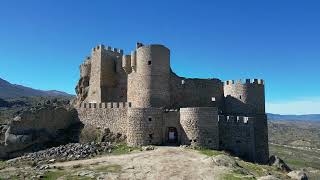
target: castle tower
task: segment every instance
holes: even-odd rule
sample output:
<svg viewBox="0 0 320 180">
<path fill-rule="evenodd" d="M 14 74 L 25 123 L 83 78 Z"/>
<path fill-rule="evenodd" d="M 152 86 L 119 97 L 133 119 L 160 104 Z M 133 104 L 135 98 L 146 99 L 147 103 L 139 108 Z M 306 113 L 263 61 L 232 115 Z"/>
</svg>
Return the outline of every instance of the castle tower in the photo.
<svg viewBox="0 0 320 180">
<path fill-rule="evenodd" d="M 253 114 L 265 114 L 265 97 L 264 84 L 263 80 L 254 79 L 253 83 L 252 81 L 251 83 L 250 79 L 246 79 L 246 82 L 242 82 L 241 80 L 236 81 L 230 80 L 225 82 L 224 87 L 225 103 L 226 113 L 229 114 L 252 115 Z"/>
<path fill-rule="evenodd" d="M 140 146 L 153 144 L 154 145 L 158 145 L 162 144 L 163 123 L 163 110 L 160 108 L 129 108 L 127 114 L 127 142 L 129 146 Z"/>
<path fill-rule="evenodd" d="M 153 107 L 165 107 L 169 105 L 170 101 L 170 88 L 169 84 L 170 76 L 170 50 L 162 45 L 147 45 L 145 46 L 140 43 L 138 43 L 136 51 L 131 52 L 131 56 L 127 56 L 123 57 L 123 65 L 125 70 L 128 74 L 128 89 L 127 93 L 128 101 L 132 103 L 132 107 L 144 108 Z"/>
<path fill-rule="evenodd" d="M 100 45 L 92 49 L 91 63 L 90 86 L 87 101 L 90 102 L 105 102 L 112 101 L 111 97 L 112 89 L 116 84 L 116 64 L 115 62 L 122 57 L 122 51 L 115 48 L 113 49 L 110 47 L 105 48 L 105 45 Z"/>
<path fill-rule="evenodd" d="M 217 108 L 211 107 L 194 107 L 190 108 L 180 108 L 180 122 L 186 134 L 184 142 L 187 144 L 215 149 L 219 149 L 219 138 L 218 119 L 218 115 Z"/>
<path fill-rule="evenodd" d="M 240 80 L 236 81 L 230 80 L 225 82 L 224 86 L 225 102 L 226 114 L 231 115 L 243 115 L 248 116 L 252 118 L 252 122 L 250 124 L 252 127 L 254 136 L 253 143 L 254 152 L 252 160 L 259 163 L 267 163 L 269 155 L 268 148 L 268 136 L 267 117 L 265 113 L 265 98 L 264 81 L 260 79 L 254 79 L 252 83 L 250 79 L 246 79 L 245 83 Z"/>
</svg>

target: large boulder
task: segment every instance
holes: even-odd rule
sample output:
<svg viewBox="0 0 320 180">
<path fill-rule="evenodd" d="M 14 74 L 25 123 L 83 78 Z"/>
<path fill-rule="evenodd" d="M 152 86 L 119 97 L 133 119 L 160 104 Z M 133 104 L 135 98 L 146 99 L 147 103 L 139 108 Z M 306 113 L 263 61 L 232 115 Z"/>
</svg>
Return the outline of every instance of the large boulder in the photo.
<svg viewBox="0 0 320 180">
<path fill-rule="evenodd" d="M 269 165 L 274 166 L 281 170 L 285 172 L 290 172 L 291 170 L 291 168 L 280 158 L 278 156 L 272 155 L 269 160 Z"/>
<path fill-rule="evenodd" d="M 235 168 L 239 167 L 238 163 L 232 158 L 229 156 L 222 154 L 223 155 L 218 155 L 214 157 L 212 157 L 212 160 L 215 165 L 219 166 L 223 166 L 231 168 Z"/>
<path fill-rule="evenodd" d="M 5 140 L 4 145 L 0 146 L 0 158 L 9 158 L 21 155 L 26 151 L 32 151 L 36 149 L 40 149 L 44 146 L 50 144 L 61 143 L 65 142 L 58 142 L 64 139 L 62 132 L 74 125 L 79 123 L 77 112 L 75 109 L 68 106 L 41 106 L 43 107 L 34 108 L 24 111 L 18 116 L 16 117 L 9 123 L 8 128 L 5 133 Z"/>
<path fill-rule="evenodd" d="M 291 179 L 302 180 L 308 180 L 308 178 L 305 172 L 296 170 L 297 171 L 292 171 L 287 174 L 287 177 L 288 175 Z"/>
</svg>

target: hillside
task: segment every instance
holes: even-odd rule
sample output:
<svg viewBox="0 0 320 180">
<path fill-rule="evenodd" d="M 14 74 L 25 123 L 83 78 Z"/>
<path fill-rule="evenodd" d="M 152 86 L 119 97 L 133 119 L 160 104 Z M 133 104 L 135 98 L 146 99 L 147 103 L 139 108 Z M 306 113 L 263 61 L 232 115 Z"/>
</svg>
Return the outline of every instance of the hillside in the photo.
<svg viewBox="0 0 320 180">
<path fill-rule="evenodd" d="M 311 148 L 320 149 L 320 122 L 318 121 L 292 121 L 282 120 L 280 121 L 269 121 L 269 127 L 268 125 L 269 135 L 269 142 L 274 144 L 278 144 L 298 147 L 305 148 Z"/>
<path fill-rule="evenodd" d="M 9 82 L 5 80 L 0 78 L 0 98 L 12 98 L 30 96 L 73 96 L 71 95 L 61 91 L 51 90 L 47 91 L 34 89 L 29 87 L 21 86 L 23 85 L 12 84 Z"/>
<path fill-rule="evenodd" d="M 298 120 L 294 121 L 282 120 L 277 121 L 273 120 L 268 122 L 269 140 L 269 148 L 270 154 L 276 155 L 280 157 L 293 169 L 304 169 L 307 173 L 310 179 L 319 179 L 320 175 L 320 161 L 319 163 L 320 155 L 320 121 L 308 121 Z"/>
</svg>

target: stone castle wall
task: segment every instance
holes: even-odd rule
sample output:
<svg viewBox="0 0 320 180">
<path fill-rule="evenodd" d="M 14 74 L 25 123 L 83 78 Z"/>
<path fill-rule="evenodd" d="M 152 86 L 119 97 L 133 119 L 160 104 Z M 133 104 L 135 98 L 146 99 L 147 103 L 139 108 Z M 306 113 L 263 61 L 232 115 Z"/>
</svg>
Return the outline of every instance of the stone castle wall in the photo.
<svg viewBox="0 0 320 180">
<path fill-rule="evenodd" d="M 219 126 L 220 144 L 220 148 L 231 152 L 238 156 L 246 158 L 250 160 L 254 160 L 255 156 L 254 139 L 254 128 L 253 124 L 254 120 L 252 117 L 234 116 L 224 116 L 220 115 L 219 118 Z"/>
<path fill-rule="evenodd" d="M 253 161 L 260 163 L 267 163 L 269 155 L 268 152 L 268 134 L 266 125 L 267 122 L 264 116 L 247 117 L 239 116 L 225 116 L 219 115 L 219 125 L 220 145 L 220 149 L 226 150 L 231 152 L 240 157 L 244 158 L 248 160 Z"/>
<path fill-rule="evenodd" d="M 169 128 L 176 128 L 177 132 L 177 144 L 182 144 L 198 146 L 229 151 L 245 159 L 261 163 L 266 163 L 268 159 L 268 137 L 266 116 L 247 117 L 239 116 L 228 116 L 218 115 L 218 109 L 215 107 L 180 108 L 180 110 L 164 110 L 161 108 L 132 108 L 130 103 L 122 103 L 114 102 L 112 103 L 82 103 L 78 110 L 79 118 L 84 124 L 88 124 L 96 127 L 109 128 L 111 132 L 123 134 L 127 136 L 127 142 L 129 146 L 139 146 L 152 144 L 155 145 L 167 144 L 168 138 L 168 132 Z"/>
<path fill-rule="evenodd" d="M 181 108 L 180 111 L 180 121 L 182 126 L 191 145 L 206 147 L 214 149 L 219 149 L 219 133 L 217 113 L 217 108 L 203 107 L 199 107 L 197 108 Z"/>
<path fill-rule="evenodd" d="M 176 108 L 179 107 L 212 107 L 217 106 L 221 109 L 223 109 L 224 103 L 223 84 L 220 80 L 216 79 L 192 79 L 180 77 L 172 72 L 171 75 L 170 87 L 171 95 L 171 106 Z"/>
<path fill-rule="evenodd" d="M 111 132 L 119 133 L 123 135 L 126 135 L 127 131 L 127 111 L 129 107 L 130 109 L 130 103 L 109 102 L 111 103 L 82 103 L 77 109 L 79 118 L 82 123 L 86 125 L 90 125 L 96 127 L 105 128 L 109 128 Z"/>
<path fill-rule="evenodd" d="M 267 115 L 263 114 L 265 115 L 256 115 L 255 117 L 254 130 L 255 152 L 256 158 L 255 156 L 255 161 L 259 163 L 263 163 L 263 164 L 268 162 L 269 156 L 268 136 L 268 130 L 267 119 Z"/>
</svg>

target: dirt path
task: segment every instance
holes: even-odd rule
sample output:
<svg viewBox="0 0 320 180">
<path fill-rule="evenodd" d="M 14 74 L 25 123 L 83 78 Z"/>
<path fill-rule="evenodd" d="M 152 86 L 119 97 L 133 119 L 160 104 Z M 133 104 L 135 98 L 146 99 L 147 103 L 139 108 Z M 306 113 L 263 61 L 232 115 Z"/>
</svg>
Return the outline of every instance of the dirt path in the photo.
<svg viewBox="0 0 320 180">
<path fill-rule="evenodd" d="M 79 164 L 83 166 L 110 165 L 119 165 L 123 168 L 120 172 L 114 173 L 109 173 L 104 176 L 105 179 L 151 179 L 155 180 L 180 179 L 213 179 L 214 171 L 214 167 L 210 158 L 197 152 L 177 147 L 158 147 L 155 150 L 115 156 L 106 156 L 85 160 L 71 161 L 51 164 L 58 167 L 62 166 L 66 168 L 72 166 Z"/>
</svg>

